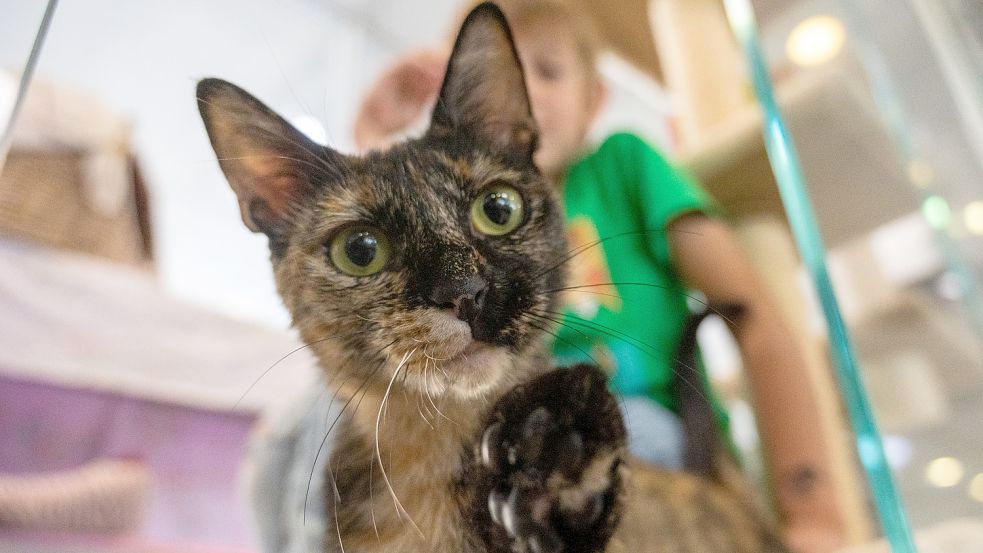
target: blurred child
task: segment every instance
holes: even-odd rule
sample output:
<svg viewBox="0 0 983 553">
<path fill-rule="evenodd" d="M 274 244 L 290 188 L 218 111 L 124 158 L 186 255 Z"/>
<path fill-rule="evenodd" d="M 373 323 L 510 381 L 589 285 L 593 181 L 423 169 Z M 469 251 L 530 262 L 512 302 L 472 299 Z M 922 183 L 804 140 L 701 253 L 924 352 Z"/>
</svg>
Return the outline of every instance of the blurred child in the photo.
<svg viewBox="0 0 983 553">
<path fill-rule="evenodd" d="M 509 0 L 498 2 L 510 21 L 540 137 L 535 160 L 545 177 L 557 187 L 565 210 L 572 252 L 579 252 L 569 263 L 570 281 L 565 312 L 554 314 L 562 321 L 554 348 L 559 363 L 566 364 L 587 355 L 611 372 L 613 389 L 622 396 L 632 452 L 639 457 L 677 469 L 682 463 L 682 434 L 669 390 L 673 354 L 688 313 L 687 289 L 702 291 L 710 304 L 742 303 L 748 311 L 731 325 L 743 355 L 781 515 L 790 543 L 802 551 L 831 551 L 842 537 L 816 408 L 795 342 L 783 325 L 780 314 L 754 274 L 727 225 L 714 218 L 714 205 L 701 189 L 642 140 L 626 132 L 609 136 L 594 152 L 587 149 L 584 139 L 606 96 L 595 65 L 599 44 L 585 20 L 561 3 L 548 0 Z M 447 54 L 435 51 L 414 54 L 388 71 L 369 94 L 356 123 L 355 138 L 361 148 L 379 148 L 402 136 L 421 116 L 438 91 Z"/>
</svg>

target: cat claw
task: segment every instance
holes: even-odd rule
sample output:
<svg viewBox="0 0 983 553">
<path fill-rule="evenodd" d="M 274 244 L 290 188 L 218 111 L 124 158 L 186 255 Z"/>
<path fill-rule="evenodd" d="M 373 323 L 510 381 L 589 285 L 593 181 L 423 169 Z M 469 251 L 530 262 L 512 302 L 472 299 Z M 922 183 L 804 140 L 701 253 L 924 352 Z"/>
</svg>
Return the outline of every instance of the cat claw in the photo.
<svg viewBox="0 0 983 553">
<path fill-rule="evenodd" d="M 499 503 L 501 524 L 513 539 L 521 543 L 525 543 L 529 551 L 536 553 L 562 552 L 562 542 L 549 525 L 549 500 L 544 495 L 517 487 L 512 490 L 507 499 Z"/>
<path fill-rule="evenodd" d="M 620 483 L 617 473 L 624 445 L 624 429 L 614 399 L 607 390 L 605 378 L 595 368 L 581 366 L 571 369 L 560 369 L 514 391 L 511 398 L 499 404 L 492 422 L 482 433 L 478 454 L 479 464 L 494 475 L 495 484 L 488 496 L 487 506 L 492 522 L 504 530 L 513 543 L 515 551 L 530 553 L 590 552 L 603 551 L 603 543 L 610 534 Z"/>
<path fill-rule="evenodd" d="M 486 468 L 497 468 L 502 461 L 500 453 L 500 448 L 502 433 L 502 423 L 494 423 L 487 428 L 483 434 L 480 449 L 481 460 Z"/>
<path fill-rule="evenodd" d="M 535 535 L 531 536 L 528 541 L 528 547 L 531 553 L 560 553 L 562 550 L 562 543 L 551 531 L 549 534 Z"/>
<path fill-rule="evenodd" d="M 489 495 L 488 500 L 489 512 L 494 523 L 498 525 L 504 526 L 504 521 L 503 512 L 507 498 L 505 492 L 498 490 L 493 490 Z"/>
</svg>

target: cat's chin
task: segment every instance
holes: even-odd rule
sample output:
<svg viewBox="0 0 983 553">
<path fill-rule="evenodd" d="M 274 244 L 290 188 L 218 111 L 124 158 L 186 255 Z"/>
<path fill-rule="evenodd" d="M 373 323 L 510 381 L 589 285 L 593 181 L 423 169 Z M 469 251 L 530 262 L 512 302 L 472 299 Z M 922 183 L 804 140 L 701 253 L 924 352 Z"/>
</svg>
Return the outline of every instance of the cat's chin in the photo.
<svg viewBox="0 0 983 553">
<path fill-rule="evenodd" d="M 412 359 L 407 366 L 409 376 L 401 380 L 401 384 L 415 389 L 430 398 L 451 397 L 461 400 L 472 400 L 481 398 L 496 391 L 504 381 L 506 375 L 513 372 L 514 362 L 513 354 L 505 347 L 475 341 L 471 342 L 457 354 L 444 358 L 429 357 Z"/>
<path fill-rule="evenodd" d="M 459 354 L 445 362 L 443 369 L 447 374 L 443 375 L 447 382 L 446 391 L 462 399 L 475 399 L 483 396 L 495 389 L 512 367 L 512 356 L 507 348 L 473 340 Z"/>
</svg>

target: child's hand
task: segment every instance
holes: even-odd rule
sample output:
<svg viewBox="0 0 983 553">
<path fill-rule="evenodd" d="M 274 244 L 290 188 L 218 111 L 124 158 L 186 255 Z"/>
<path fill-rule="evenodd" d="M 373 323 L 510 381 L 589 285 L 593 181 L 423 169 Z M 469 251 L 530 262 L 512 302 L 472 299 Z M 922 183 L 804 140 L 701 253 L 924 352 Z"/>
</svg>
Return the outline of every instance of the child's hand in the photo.
<svg viewBox="0 0 983 553">
<path fill-rule="evenodd" d="M 428 103 L 434 99 L 439 91 L 449 53 L 441 51 L 423 50 L 405 57 L 383 74 L 370 90 L 363 103 L 356 119 L 354 133 L 357 146 L 363 150 L 383 147 L 391 137 L 405 131 L 423 113 Z"/>
</svg>

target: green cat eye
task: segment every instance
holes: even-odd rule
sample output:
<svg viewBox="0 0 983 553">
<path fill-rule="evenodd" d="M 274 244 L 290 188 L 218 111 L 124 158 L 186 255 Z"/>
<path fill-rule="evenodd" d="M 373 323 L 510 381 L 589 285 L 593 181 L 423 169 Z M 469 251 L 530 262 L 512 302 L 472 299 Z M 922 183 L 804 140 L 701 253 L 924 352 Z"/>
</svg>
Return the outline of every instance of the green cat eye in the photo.
<svg viewBox="0 0 983 553">
<path fill-rule="evenodd" d="M 516 229 L 523 222 L 524 208 L 522 197 L 517 190 L 510 186 L 503 184 L 497 184 L 483 190 L 471 205 L 471 218 L 473 226 L 481 233 L 494 236 L 504 235 Z"/>
<path fill-rule="evenodd" d="M 384 267 L 390 256 L 391 251 L 389 243 L 385 236 L 379 231 L 370 227 L 362 226 L 355 226 L 346 229 L 335 236 L 331 242 L 329 250 L 331 261 L 341 271 L 352 276 L 368 276 L 380 272 Z"/>
</svg>

